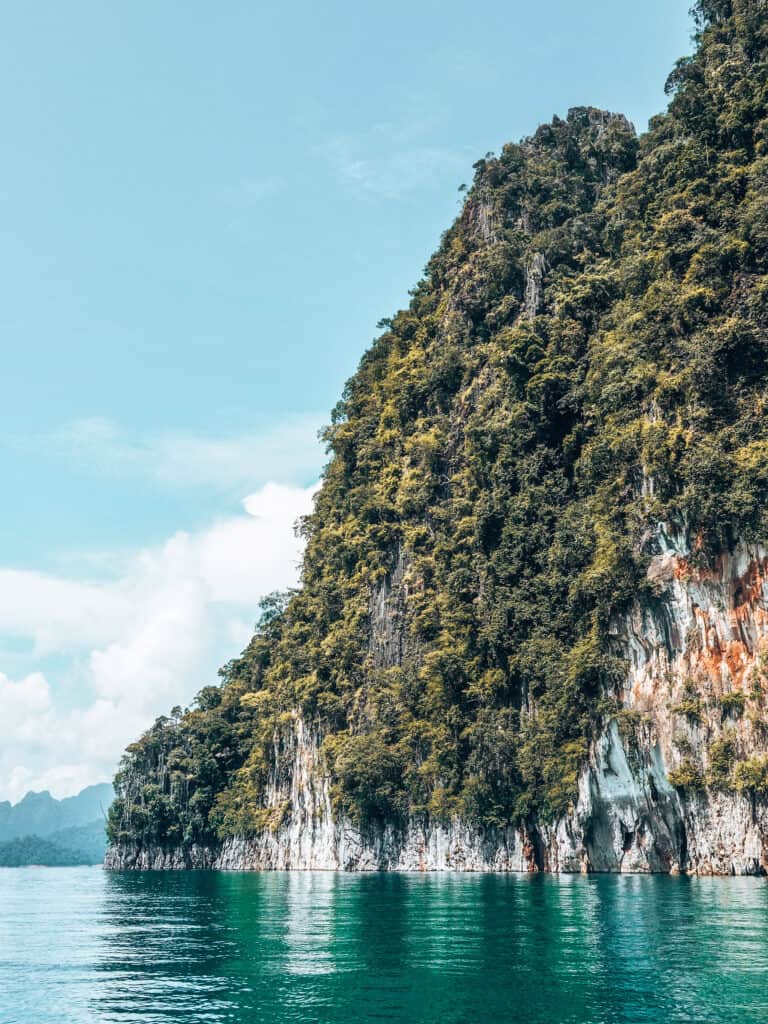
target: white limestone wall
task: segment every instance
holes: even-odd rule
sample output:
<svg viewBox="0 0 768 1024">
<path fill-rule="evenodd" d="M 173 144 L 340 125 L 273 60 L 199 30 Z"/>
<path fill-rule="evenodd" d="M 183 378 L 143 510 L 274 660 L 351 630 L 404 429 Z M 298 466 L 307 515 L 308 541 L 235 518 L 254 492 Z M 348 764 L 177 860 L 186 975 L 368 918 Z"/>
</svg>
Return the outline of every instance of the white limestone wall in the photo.
<svg viewBox="0 0 768 1024">
<path fill-rule="evenodd" d="M 744 546 L 721 558 L 715 572 L 696 572 L 683 545 L 659 530 L 659 552 L 648 569 L 658 596 L 614 625 L 616 652 L 628 658 L 630 667 L 621 703 L 632 716 L 614 719 L 595 743 L 579 782 L 579 796 L 572 811 L 553 826 L 540 826 L 529 835 L 522 830 L 484 831 L 457 819 L 446 825 L 413 820 L 401 831 L 391 827 L 363 833 L 349 821 L 333 819 L 329 781 L 319 753 L 320 738 L 297 716 L 289 750 L 283 752 L 281 774 L 271 779 L 266 804 L 274 809 L 276 826 L 253 838 L 229 839 L 218 849 L 130 848 L 109 851 L 106 866 L 138 868 L 211 867 L 242 870 L 287 869 L 435 871 L 680 872 L 707 874 L 756 874 L 768 871 L 768 807 L 733 792 L 680 793 L 669 784 L 667 773 L 682 763 L 689 747 L 704 773 L 712 740 L 728 736 L 742 758 L 768 753 L 767 735 L 746 715 L 725 714 L 718 700 L 729 691 L 749 694 L 768 664 L 768 551 Z M 693 697 L 701 703 L 700 721 L 692 720 L 674 709 Z"/>
</svg>

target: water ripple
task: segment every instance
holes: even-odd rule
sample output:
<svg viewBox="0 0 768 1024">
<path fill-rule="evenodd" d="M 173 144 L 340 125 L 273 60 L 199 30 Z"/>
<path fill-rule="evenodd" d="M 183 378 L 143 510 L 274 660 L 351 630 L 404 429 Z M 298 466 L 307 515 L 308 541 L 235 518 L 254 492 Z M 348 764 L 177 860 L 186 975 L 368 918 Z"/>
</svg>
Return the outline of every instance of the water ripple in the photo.
<svg viewBox="0 0 768 1024">
<path fill-rule="evenodd" d="M 98 869 L 28 869 L 0 872 L 0 1023 L 8 1024 L 145 1024 L 285 1022 L 416 1022 L 426 1024 L 611 1024 L 644 1022 L 749 1024 L 768 1021 L 768 885 L 756 879 L 384 875 L 175 873 L 171 874 L 107 874 Z"/>
</svg>

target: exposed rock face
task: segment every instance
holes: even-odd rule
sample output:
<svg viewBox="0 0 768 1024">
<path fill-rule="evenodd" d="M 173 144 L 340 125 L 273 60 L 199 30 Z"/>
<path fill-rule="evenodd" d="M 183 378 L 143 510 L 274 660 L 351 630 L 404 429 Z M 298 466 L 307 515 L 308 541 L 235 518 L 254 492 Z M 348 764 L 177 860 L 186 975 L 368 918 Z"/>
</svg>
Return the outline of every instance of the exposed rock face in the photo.
<svg viewBox="0 0 768 1024">
<path fill-rule="evenodd" d="M 681 764 L 688 749 L 700 751 L 702 774 L 707 770 L 707 751 L 712 742 L 726 735 L 743 757 L 766 751 L 766 738 L 746 713 L 733 716 L 718 702 L 726 693 L 744 694 L 745 702 L 761 672 L 761 654 L 768 649 L 768 551 L 743 546 L 721 559 L 716 572 L 699 573 L 690 566 L 689 555 L 661 531 L 648 574 L 659 586 L 658 600 L 616 624 L 616 646 L 632 665 L 624 691 L 624 712 L 612 720 L 596 743 L 580 780 L 578 801 L 570 814 L 552 826 L 538 824 L 530 830 L 479 830 L 458 819 L 448 825 L 415 819 L 403 826 L 362 832 L 348 821 L 334 819 L 330 788 L 319 751 L 321 737 L 298 718 L 295 724 L 289 771 L 270 782 L 268 801 L 281 824 L 252 839 L 230 839 L 217 848 L 134 847 L 110 849 L 106 863 L 111 868 L 160 869 L 176 868 L 382 870 L 419 871 L 680 872 L 703 874 L 760 874 L 768 870 L 768 808 L 736 793 L 703 789 L 683 799 L 668 780 L 668 772 Z M 386 630 L 386 607 L 395 617 L 403 569 L 400 564 L 391 582 L 373 600 L 379 658 L 390 663 L 398 657 L 398 629 Z M 696 702 L 701 709 L 697 717 L 691 713 Z"/>
<path fill-rule="evenodd" d="M 408 561 L 404 552 L 401 548 L 397 553 L 393 570 L 388 576 L 382 579 L 372 594 L 370 604 L 370 650 L 375 668 L 386 668 L 401 664 L 407 647 L 405 626 L 407 587 L 405 577 L 408 567 Z"/>
<path fill-rule="evenodd" d="M 525 270 L 525 287 L 524 306 L 526 314 L 530 318 L 535 317 L 539 309 L 542 294 L 544 273 L 546 269 L 546 261 L 541 253 L 535 253 Z"/>
<path fill-rule="evenodd" d="M 722 555 L 714 572 L 700 572 L 691 567 L 688 552 L 660 531 L 658 554 L 650 561 L 649 576 L 660 586 L 659 602 L 652 607 L 638 608 L 619 628 L 617 640 L 632 664 L 624 695 L 624 706 L 636 715 L 627 751 L 621 743 L 615 723 L 600 743 L 603 780 L 599 786 L 614 834 L 613 849 L 619 851 L 622 838 L 627 853 L 617 863 L 632 870 L 684 870 L 706 874 L 755 874 L 768 868 L 768 814 L 765 807 L 735 793 L 702 789 L 681 802 L 666 780 L 666 774 L 694 756 L 694 766 L 707 776 L 714 742 L 727 740 L 742 758 L 766 752 L 766 739 L 758 716 L 749 715 L 750 702 L 763 703 L 762 675 L 768 642 L 768 558 L 764 548 L 740 545 L 732 554 Z"/>
</svg>

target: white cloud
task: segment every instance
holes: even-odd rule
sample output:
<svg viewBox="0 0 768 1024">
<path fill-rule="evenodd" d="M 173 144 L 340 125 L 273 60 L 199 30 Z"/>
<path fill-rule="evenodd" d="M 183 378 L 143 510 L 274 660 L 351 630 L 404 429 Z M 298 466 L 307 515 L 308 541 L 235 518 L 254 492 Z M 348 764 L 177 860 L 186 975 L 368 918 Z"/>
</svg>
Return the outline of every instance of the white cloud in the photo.
<svg viewBox="0 0 768 1024">
<path fill-rule="evenodd" d="M 82 418 L 63 425 L 50 433 L 24 438 L 5 437 L 5 443 L 23 450 L 34 450 L 51 458 L 61 459 L 86 472 L 119 479 L 148 478 L 161 485 L 202 489 L 243 489 L 260 486 L 270 480 L 284 482 L 316 478 L 324 456 L 316 436 L 323 420 L 320 416 L 305 415 L 293 417 L 269 427 L 241 435 L 212 438 L 177 432 L 135 435 L 107 417 Z"/>
<path fill-rule="evenodd" d="M 313 489 L 268 484 L 244 500 L 245 514 L 224 519 L 197 533 L 178 532 L 159 548 L 140 552 L 125 565 L 121 574 L 108 580 L 90 581 L 15 570 L 0 570 L 0 636 L 29 639 L 37 657 L 56 651 L 81 678 L 82 705 L 65 707 L 53 679 L 35 670 L 16 682 L 0 674 L 0 798 L 18 799 L 28 789 L 50 788 L 57 796 L 66 795 L 89 783 L 109 778 L 124 747 L 156 717 L 177 703 L 187 705 L 201 686 L 215 680 L 216 665 L 239 652 L 248 640 L 262 595 L 295 584 L 302 546 L 292 530 L 295 519 L 311 510 Z"/>
<path fill-rule="evenodd" d="M 23 731 L 28 729 L 30 717 L 47 713 L 50 709 L 50 688 L 42 673 L 36 672 L 16 683 L 0 672 L 0 722 L 18 721 L 23 723 Z"/>
<path fill-rule="evenodd" d="M 363 135 L 337 135 L 320 146 L 320 152 L 344 181 L 366 192 L 389 198 L 397 198 L 422 188 L 432 186 L 445 175 L 456 175 L 466 171 L 469 163 L 468 155 L 453 148 L 431 143 L 426 140 L 432 129 L 430 124 L 416 121 L 412 124 L 394 125 L 386 122 L 374 125 Z"/>
<path fill-rule="evenodd" d="M 33 571 L 0 569 L 0 635 L 26 637 L 33 641 L 36 655 L 44 655 L 60 650 L 104 642 L 131 613 L 131 598 L 123 583 L 104 585 L 53 576 Z"/>
<path fill-rule="evenodd" d="M 222 199 L 228 202 L 239 205 L 259 205 L 265 200 L 275 195 L 283 186 L 282 180 L 275 177 L 244 177 L 235 183 L 216 190 Z"/>
</svg>

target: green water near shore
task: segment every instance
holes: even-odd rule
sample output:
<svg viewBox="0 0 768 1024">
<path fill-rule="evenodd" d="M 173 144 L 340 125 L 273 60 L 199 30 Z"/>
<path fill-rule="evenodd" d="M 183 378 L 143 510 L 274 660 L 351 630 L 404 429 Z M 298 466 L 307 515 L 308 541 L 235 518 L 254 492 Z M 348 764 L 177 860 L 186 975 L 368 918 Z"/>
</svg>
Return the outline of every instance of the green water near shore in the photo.
<svg viewBox="0 0 768 1024">
<path fill-rule="evenodd" d="M 576 877 L 174 873 L 170 874 L 113 874 L 87 869 L 12 869 L 0 872 L 0 1020 L 5 1024 L 176 1022 L 418 1022 L 448 1024 L 652 1022 L 768 1022 L 768 885 L 760 879 L 698 879 L 655 877 Z"/>
</svg>

